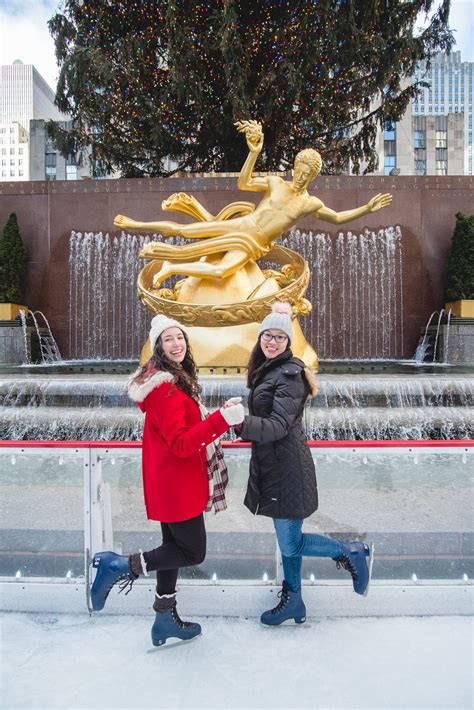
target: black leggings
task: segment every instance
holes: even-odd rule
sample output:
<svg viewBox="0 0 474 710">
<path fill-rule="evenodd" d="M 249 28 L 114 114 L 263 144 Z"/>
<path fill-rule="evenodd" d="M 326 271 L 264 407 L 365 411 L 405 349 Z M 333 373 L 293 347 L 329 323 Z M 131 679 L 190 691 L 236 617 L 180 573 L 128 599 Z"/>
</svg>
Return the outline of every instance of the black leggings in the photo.
<svg viewBox="0 0 474 710">
<path fill-rule="evenodd" d="M 198 516 L 184 521 L 169 523 L 161 523 L 163 541 L 161 546 L 152 550 L 143 553 L 148 571 L 156 571 L 158 594 L 173 594 L 176 590 L 176 586 L 179 568 L 188 566 L 197 565 L 204 561 L 206 553 L 206 532 L 202 513 Z"/>
</svg>

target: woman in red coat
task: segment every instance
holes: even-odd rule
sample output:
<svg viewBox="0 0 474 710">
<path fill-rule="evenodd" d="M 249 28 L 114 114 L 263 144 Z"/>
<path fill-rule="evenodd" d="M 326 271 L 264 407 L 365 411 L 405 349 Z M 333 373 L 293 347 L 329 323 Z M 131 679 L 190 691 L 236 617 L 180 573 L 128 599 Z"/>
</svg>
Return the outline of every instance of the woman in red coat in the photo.
<svg viewBox="0 0 474 710">
<path fill-rule="evenodd" d="M 109 552 L 97 553 L 92 560 L 97 572 L 91 591 L 91 602 L 94 610 L 102 610 L 111 587 L 119 581 L 122 588 L 130 586 L 139 575 L 156 571 L 157 583 L 154 607 L 156 617 L 152 629 L 153 645 L 162 645 L 170 636 L 188 640 L 201 632 L 199 624 L 181 621 L 176 610 L 176 585 L 179 568 L 199 564 L 204 560 L 206 551 L 206 535 L 203 512 L 214 507 L 216 511 L 225 508 L 224 488 L 227 483 L 227 473 L 217 439 L 232 426 L 244 420 L 243 406 L 235 399 L 227 401 L 222 409 L 208 415 L 200 400 L 201 389 L 197 381 L 197 373 L 186 333 L 181 323 L 160 315 L 153 318 L 149 337 L 153 354 L 150 360 L 134 374 L 129 384 L 129 395 L 145 414 L 142 461 L 144 496 L 148 519 L 161 521 L 163 544 L 151 551 L 134 553 L 128 557 Z"/>
</svg>

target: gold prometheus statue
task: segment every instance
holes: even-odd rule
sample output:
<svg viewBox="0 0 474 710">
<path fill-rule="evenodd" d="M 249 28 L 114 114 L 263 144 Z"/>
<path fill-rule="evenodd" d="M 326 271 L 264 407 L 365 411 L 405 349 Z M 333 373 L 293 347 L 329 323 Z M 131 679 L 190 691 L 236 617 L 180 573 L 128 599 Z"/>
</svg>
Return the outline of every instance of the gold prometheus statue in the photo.
<svg viewBox="0 0 474 710">
<path fill-rule="evenodd" d="M 236 122 L 237 130 L 245 135 L 249 152 L 238 179 L 238 189 L 264 193 L 259 203 L 235 202 L 227 206 L 216 216 L 211 215 L 195 198 L 184 193 L 176 193 L 162 203 L 162 209 L 182 212 L 199 220 L 188 225 L 170 221 L 142 222 L 118 214 L 113 223 L 120 228 L 200 240 L 195 244 L 173 245 L 153 240 L 141 250 L 140 257 L 152 261 L 141 272 L 138 283 L 141 300 L 154 312 L 165 312 L 190 326 L 207 331 L 209 326 L 252 325 L 250 341 L 254 340 L 256 325 L 270 310 L 272 301 L 282 299 L 292 302 L 294 316 L 307 314 L 312 306 L 302 297 L 309 283 L 308 265 L 295 252 L 275 246 L 275 241 L 302 218 L 310 215 L 333 224 L 342 224 L 388 206 L 392 199 L 390 194 L 377 194 L 364 206 L 340 212 L 327 208 L 320 199 L 307 193 L 309 184 L 320 172 L 322 161 L 318 152 L 310 148 L 296 154 L 292 181 L 273 175 L 255 177 L 252 173 L 264 142 L 261 123 L 250 120 Z M 240 335 L 232 328 L 232 334 L 226 333 L 223 362 L 196 352 L 198 365 L 244 365 L 247 359 L 231 345 L 232 338 Z M 316 366 L 317 355 L 304 339 L 296 319 L 294 349 L 308 364 Z M 255 262 L 264 256 L 283 265 L 281 272 L 270 270 L 262 272 Z M 186 276 L 172 289 L 160 288 L 161 284 L 172 275 Z M 209 350 L 208 332 L 202 345 Z M 248 353 L 248 343 L 243 350 Z"/>
</svg>

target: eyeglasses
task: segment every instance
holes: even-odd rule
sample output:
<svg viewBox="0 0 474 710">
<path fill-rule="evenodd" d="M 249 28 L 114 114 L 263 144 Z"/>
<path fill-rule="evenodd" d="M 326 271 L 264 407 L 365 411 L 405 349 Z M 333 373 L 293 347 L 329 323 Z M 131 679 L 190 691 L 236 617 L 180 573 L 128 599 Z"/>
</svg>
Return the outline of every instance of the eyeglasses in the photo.
<svg viewBox="0 0 474 710">
<path fill-rule="evenodd" d="M 277 344 L 281 344 L 283 343 L 288 339 L 286 335 L 280 334 L 274 335 L 267 331 L 264 331 L 261 335 L 261 336 L 264 341 L 270 343 L 273 339 Z"/>
</svg>

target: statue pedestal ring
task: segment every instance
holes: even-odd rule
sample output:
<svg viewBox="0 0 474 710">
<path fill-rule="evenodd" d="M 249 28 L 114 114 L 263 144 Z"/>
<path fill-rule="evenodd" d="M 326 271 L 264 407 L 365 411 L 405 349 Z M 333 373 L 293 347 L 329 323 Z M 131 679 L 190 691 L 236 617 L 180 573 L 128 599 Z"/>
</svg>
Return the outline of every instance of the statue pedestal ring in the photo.
<svg viewBox="0 0 474 710">
<path fill-rule="evenodd" d="M 139 298 L 153 314 L 161 313 L 186 325 L 195 360 L 199 368 L 245 368 L 256 341 L 260 323 L 271 310 L 272 303 L 279 300 L 288 302 L 292 305 L 293 319 L 292 351 L 311 368 L 317 369 L 318 359 L 315 351 L 306 340 L 297 319 L 297 315 L 308 315 L 312 306 L 303 297 L 309 283 L 309 268 L 307 262 L 297 253 L 277 245 L 267 256 L 267 260 L 282 266 L 280 271 L 270 269 L 262 271 L 256 263 L 251 261 L 233 275 L 222 281 L 192 277 L 188 277 L 178 282 L 173 289 L 153 289 L 153 277 L 161 267 L 161 262 L 154 260 L 147 264 L 140 273 L 138 280 Z M 142 350 L 140 362 L 145 362 L 151 355 L 148 341 Z"/>
</svg>

